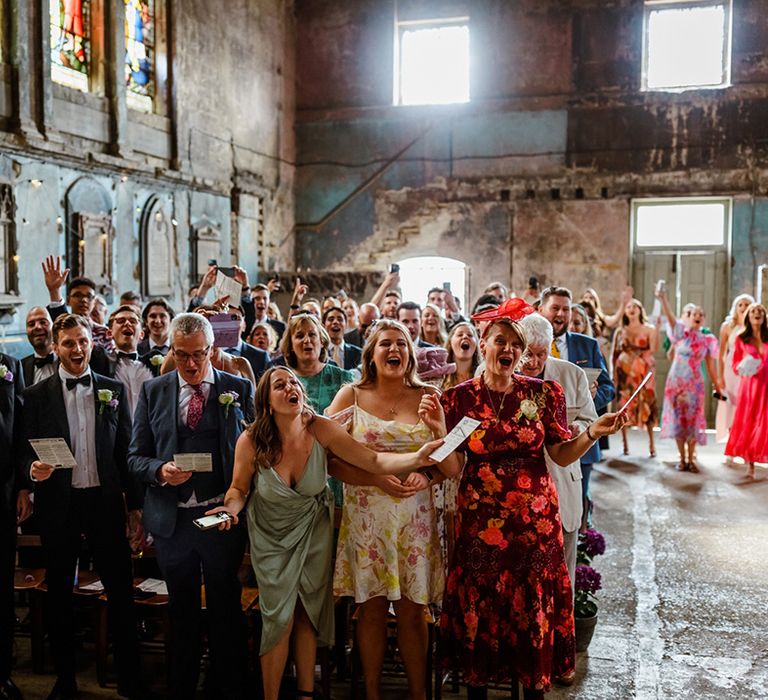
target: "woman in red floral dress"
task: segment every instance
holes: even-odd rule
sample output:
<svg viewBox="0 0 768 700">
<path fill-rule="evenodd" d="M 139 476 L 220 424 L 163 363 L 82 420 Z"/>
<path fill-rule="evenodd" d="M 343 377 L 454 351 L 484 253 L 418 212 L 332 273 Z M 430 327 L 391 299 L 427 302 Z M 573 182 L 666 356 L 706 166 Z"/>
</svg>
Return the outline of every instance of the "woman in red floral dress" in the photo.
<svg viewBox="0 0 768 700">
<path fill-rule="evenodd" d="M 480 344 L 486 365 L 483 375 L 447 390 L 441 398 L 449 431 L 466 415 L 482 421 L 462 448 L 467 456 L 459 488 L 454 558 L 449 568 L 441 622 L 444 659 L 457 659 L 468 687 L 468 698 L 486 698 L 486 685 L 513 679 L 522 682 L 525 698 L 542 698 L 552 679 L 572 673 L 575 661 L 573 603 L 564 551 L 556 488 L 546 470 L 544 446 L 556 463 L 565 465 L 577 460 L 600 436 L 615 433 L 625 423 L 625 415 L 606 414 L 575 438 L 570 439 L 563 391 L 558 383 L 519 376 L 514 371 L 526 348 L 525 334 L 515 321 L 534 310 L 520 299 L 514 299 L 478 315 L 488 322 Z"/>
</svg>

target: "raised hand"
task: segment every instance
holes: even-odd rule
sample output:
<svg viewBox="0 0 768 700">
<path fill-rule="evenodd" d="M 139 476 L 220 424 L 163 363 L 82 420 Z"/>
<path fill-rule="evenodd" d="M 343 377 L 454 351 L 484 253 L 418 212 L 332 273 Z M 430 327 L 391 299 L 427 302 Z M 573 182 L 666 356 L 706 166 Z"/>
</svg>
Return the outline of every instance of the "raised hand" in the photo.
<svg viewBox="0 0 768 700">
<path fill-rule="evenodd" d="M 249 281 L 247 272 L 244 268 L 237 266 L 233 266 L 233 278 L 236 282 L 240 283 L 242 287 L 249 287 Z"/>
<path fill-rule="evenodd" d="M 65 283 L 71 269 L 66 268 L 62 271 L 61 264 L 61 256 L 54 256 L 50 255 L 41 263 L 43 272 L 45 285 L 49 292 L 51 301 L 59 301 L 61 298 L 60 289 Z"/>
<path fill-rule="evenodd" d="M 446 434 L 445 416 L 443 409 L 437 396 L 433 394 L 424 394 L 421 399 L 418 410 L 418 414 L 420 418 L 431 431 L 433 435 L 438 435 L 442 436 Z"/>
<path fill-rule="evenodd" d="M 309 287 L 301 281 L 301 277 L 296 277 L 295 285 L 291 304 L 295 305 L 299 304 L 308 291 Z"/>
</svg>

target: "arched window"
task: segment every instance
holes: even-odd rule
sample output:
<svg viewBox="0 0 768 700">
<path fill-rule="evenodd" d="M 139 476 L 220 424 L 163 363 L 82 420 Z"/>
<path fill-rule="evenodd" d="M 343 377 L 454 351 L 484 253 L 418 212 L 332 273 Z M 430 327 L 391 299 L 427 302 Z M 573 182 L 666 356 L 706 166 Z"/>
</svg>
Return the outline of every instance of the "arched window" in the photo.
<svg viewBox="0 0 768 700">
<path fill-rule="evenodd" d="M 51 77 L 54 81 L 73 88 L 87 92 L 89 88 L 89 82 L 91 55 L 90 34 L 90 0 L 49 0 L 50 24 Z"/>
<path fill-rule="evenodd" d="M 464 302 L 466 287 L 466 265 L 458 260 L 444 257 L 430 256 L 410 258 L 400 261 L 400 286 L 404 300 L 414 301 L 422 305 L 426 302 L 429 290 L 435 287 L 443 288 L 448 284 L 452 293 L 459 301 L 461 309 L 465 308 Z"/>
<path fill-rule="evenodd" d="M 125 8 L 125 70 L 126 98 L 128 106 L 141 111 L 152 112 L 156 87 L 155 80 L 155 0 L 124 0 Z"/>
</svg>

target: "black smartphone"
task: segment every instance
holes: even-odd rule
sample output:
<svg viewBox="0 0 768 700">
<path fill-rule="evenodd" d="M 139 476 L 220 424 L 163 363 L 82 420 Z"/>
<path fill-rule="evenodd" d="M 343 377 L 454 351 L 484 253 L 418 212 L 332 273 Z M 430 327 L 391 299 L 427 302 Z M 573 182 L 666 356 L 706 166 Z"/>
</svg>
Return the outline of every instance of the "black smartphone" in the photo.
<svg viewBox="0 0 768 700">
<path fill-rule="evenodd" d="M 727 397 L 716 390 L 713 390 L 712 394 L 713 398 L 714 398 L 721 401 L 727 401 Z"/>
<path fill-rule="evenodd" d="M 233 278 L 235 273 L 234 267 L 218 267 L 217 269 L 223 273 L 221 274 L 223 274 L 228 277 Z"/>
<path fill-rule="evenodd" d="M 443 284 L 442 286 L 444 291 L 451 291 L 451 286 L 450 282 L 443 282 Z"/>
<path fill-rule="evenodd" d="M 208 266 L 217 266 L 217 260 L 215 259 L 209 259 L 208 262 Z"/>
<path fill-rule="evenodd" d="M 398 273 L 400 270 L 400 265 L 396 263 L 392 263 L 390 266 L 390 272 L 393 273 Z"/>
</svg>

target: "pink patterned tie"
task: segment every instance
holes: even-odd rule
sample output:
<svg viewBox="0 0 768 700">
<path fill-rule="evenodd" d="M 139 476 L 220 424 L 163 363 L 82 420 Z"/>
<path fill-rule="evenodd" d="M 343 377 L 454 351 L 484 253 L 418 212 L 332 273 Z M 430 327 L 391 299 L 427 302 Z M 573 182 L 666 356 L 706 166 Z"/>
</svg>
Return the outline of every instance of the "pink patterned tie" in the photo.
<svg viewBox="0 0 768 700">
<path fill-rule="evenodd" d="M 196 385 L 190 385 L 194 392 L 191 397 L 188 405 L 187 418 L 187 427 L 192 430 L 195 430 L 202 417 L 204 404 L 204 395 L 200 384 Z"/>
</svg>

